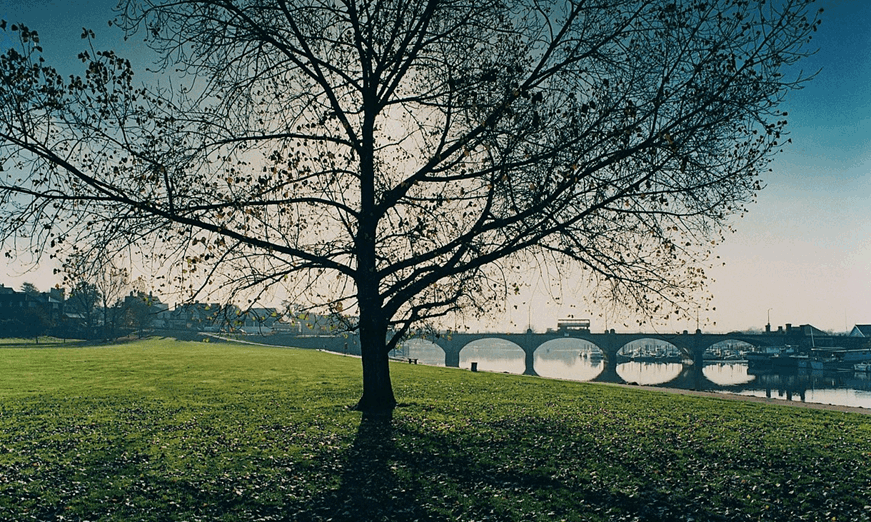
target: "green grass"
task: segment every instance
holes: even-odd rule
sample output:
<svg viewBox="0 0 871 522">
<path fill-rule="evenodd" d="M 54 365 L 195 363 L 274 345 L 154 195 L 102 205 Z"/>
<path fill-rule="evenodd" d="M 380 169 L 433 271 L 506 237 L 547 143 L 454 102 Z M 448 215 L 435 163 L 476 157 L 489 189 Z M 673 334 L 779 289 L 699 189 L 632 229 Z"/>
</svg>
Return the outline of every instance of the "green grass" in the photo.
<svg viewBox="0 0 871 522">
<path fill-rule="evenodd" d="M 668 394 L 655 391 L 399 364 L 391 366 L 397 395 L 402 404 L 390 424 L 365 422 L 349 408 L 361 394 L 359 360 L 309 351 L 156 339 L 110 346 L 32 345 L 25 341 L 0 343 L 0 520 L 640 520 L 870 520 L 871 504 L 871 416 Z"/>
</svg>

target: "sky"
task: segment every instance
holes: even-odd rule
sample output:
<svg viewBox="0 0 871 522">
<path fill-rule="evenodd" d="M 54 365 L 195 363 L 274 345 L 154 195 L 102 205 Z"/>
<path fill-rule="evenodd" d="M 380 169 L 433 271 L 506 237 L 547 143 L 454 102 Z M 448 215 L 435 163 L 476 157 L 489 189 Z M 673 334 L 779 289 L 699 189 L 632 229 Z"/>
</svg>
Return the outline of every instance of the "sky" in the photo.
<svg viewBox="0 0 871 522">
<path fill-rule="evenodd" d="M 766 187 L 744 217 L 731 223 L 735 231 L 714 251 L 724 265 L 708 270 L 713 309 L 692 320 L 658 325 L 658 330 L 694 330 L 697 326 L 710 333 L 763 328 L 769 320 L 773 327 L 786 324 L 810 324 L 836 333 L 850 330 L 854 324 L 871 324 L 871 3 L 867 0 L 818 0 L 816 5 L 824 9 L 823 22 L 810 45 L 819 51 L 801 62 L 800 69 L 818 76 L 801 90 L 789 93 L 781 108 L 789 113 L 790 144 L 774 161 L 765 179 Z M 119 34 L 106 26 L 116 0 L 4 0 L 0 5 L 0 19 L 22 23 L 38 31 L 50 60 L 72 60 L 85 47 L 80 37 L 83 26 L 96 31 L 98 45 Z M 590 315 L 594 332 L 607 328 L 638 330 L 622 317 L 602 317 L 594 310 L 586 310 L 581 299 L 564 298 L 561 304 L 554 304 L 543 292 L 521 296 L 505 313 L 482 327 L 513 330 L 530 326 L 539 331 L 556 325 L 557 317 Z M 60 277 L 52 274 L 53 266 L 44 263 L 36 271 L 24 272 L 19 263 L 7 264 L 0 283 L 17 288 L 26 280 L 44 290 L 60 282 Z M 122 56 L 133 57 L 143 45 L 134 39 L 118 46 L 112 39 L 112 47 Z M 9 44 L 0 40 L 0 50 Z"/>
</svg>

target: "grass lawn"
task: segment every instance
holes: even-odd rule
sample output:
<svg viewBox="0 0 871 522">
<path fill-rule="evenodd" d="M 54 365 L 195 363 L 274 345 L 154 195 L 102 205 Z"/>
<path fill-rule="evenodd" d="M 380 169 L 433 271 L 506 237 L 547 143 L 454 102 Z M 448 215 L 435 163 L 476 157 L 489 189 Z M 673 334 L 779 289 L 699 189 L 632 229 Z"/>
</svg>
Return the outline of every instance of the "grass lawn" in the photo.
<svg viewBox="0 0 871 522">
<path fill-rule="evenodd" d="M 119 345 L 88 346 L 66 343 L 0 342 L 0 520 L 239 520 L 690 520 L 871 521 L 871 416 L 660 393 L 655 391 L 399 364 L 392 365 L 395 390 L 401 405 L 390 424 L 361 422 L 360 414 L 347 409 L 360 395 L 360 360 L 310 351 L 155 339 Z"/>
</svg>

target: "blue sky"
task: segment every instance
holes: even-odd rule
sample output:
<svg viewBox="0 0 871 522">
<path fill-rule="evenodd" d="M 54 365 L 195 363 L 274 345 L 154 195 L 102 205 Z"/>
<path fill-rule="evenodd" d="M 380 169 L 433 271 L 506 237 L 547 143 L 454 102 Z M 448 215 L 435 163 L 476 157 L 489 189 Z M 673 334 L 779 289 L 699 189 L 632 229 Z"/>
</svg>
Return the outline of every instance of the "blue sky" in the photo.
<svg viewBox="0 0 871 522">
<path fill-rule="evenodd" d="M 701 315 L 702 328 L 711 332 L 763 327 L 769 315 L 773 325 L 810 323 L 825 330 L 843 331 L 855 324 L 871 323 L 871 2 L 864 0 L 821 0 L 815 5 L 824 8 L 823 22 L 811 46 L 820 50 L 799 65 L 807 73 L 820 72 L 804 89 L 790 93 L 782 108 L 789 112 L 789 129 L 793 142 L 775 160 L 756 203 L 750 206 L 750 213 L 732 223 L 736 231 L 715 251 L 726 264 L 708 272 L 716 281 L 710 286 L 716 311 Z M 0 17 L 10 22 L 22 22 L 39 32 L 50 62 L 71 60 L 85 47 L 80 37 L 82 26 L 97 31 L 97 45 L 109 45 L 125 57 L 135 55 L 142 41 L 132 39 L 120 48 L 114 42 L 118 33 L 106 25 L 116 0 L 70 1 L 32 0 L 5 0 L 0 6 Z M 536 330 L 555 325 L 557 317 L 580 312 L 550 303 L 540 295 L 533 315 L 526 309 L 508 314 L 494 324 L 513 329 L 525 326 L 530 318 Z M 59 281 L 48 266 L 23 275 L 19 266 L 8 265 L 1 282 L 16 287 L 28 280 L 45 290 Z M 694 321 L 666 325 L 668 329 L 695 329 Z M 594 316 L 592 328 L 599 330 L 606 326 Z M 611 317 L 609 327 L 620 328 L 622 321 Z"/>
<path fill-rule="evenodd" d="M 727 265 L 711 273 L 718 281 L 712 287 L 718 312 L 714 317 L 725 329 L 764 324 L 770 307 L 772 324 L 807 323 L 840 332 L 856 323 L 871 323 L 871 3 L 863 0 L 834 0 L 817 4 L 824 8 L 823 23 L 812 44 L 820 50 L 801 64 L 803 70 L 820 74 L 802 90 L 790 93 L 783 107 L 788 111 L 792 145 L 774 160 L 773 171 L 765 179 L 767 185 L 746 217 L 735 222 L 736 231 L 717 252 Z"/>
</svg>

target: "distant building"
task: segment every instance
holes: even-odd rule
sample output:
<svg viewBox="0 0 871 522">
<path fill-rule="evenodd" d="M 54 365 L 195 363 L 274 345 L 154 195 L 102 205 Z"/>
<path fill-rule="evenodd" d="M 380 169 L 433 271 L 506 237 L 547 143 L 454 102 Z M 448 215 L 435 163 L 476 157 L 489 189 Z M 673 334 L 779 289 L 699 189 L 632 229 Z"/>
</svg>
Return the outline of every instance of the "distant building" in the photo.
<svg viewBox="0 0 871 522">
<path fill-rule="evenodd" d="M 828 336 L 830 335 L 826 332 L 809 324 L 805 324 L 800 326 L 802 333 L 806 336 L 816 336 L 821 337 Z"/>
<path fill-rule="evenodd" d="M 57 321 L 62 318 L 64 309 L 64 293 L 62 289 L 53 288 L 48 292 L 43 292 L 35 295 L 17 291 L 0 283 L 0 316 L 7 318 L 17 318 L 24 309 L 40 309 L 50 321 Z"/>
<path fill-rule="evenodd" d="M 64 317 L 64 293 L 62 289 L 53 288 L 48 292 L 43 292 L 36 294 L 15 291 L 15 290 L 0 283 L 0 323 L 6 331 L 0 331 L 0 336 L 13 333 L 15 329 L 24 327 L 35 318 L 33 314 L 37 314 L 40 319 L 48 328 L 60 324 Z"/>
<path fill-rule="evenodd" d="M 225 320 L 225 311 L 221 305 L 216 303 L 200 303 L 199 302 L 182 304 L 178 306 L 168 314 L 167 327 L 178 329 L 210 329 L 219 327 Z"/>
<path fill-rule="evenodd" d="M 857 323 L 853 328 L 849 334 L 850 337 L 854 337 L 871 338 L 871 324 L 858 325 Z"/>
<path fill-rule="evenodd" d="M 283 314 L 279 314 L 279 320 L 269 325 L 275 330 L 284 333 L 293 333 L 303 335 L 330 335 L 343 328 L 344 325 L 357 323 L 357 318 L 353 317 L 345 317 L 341 320 L 332 316 L 326 316 L 310 312 L 303 312 L 297 311 L 291 313 Z"/>
<path fill-rule="evenodd" d="M 171 315 L 168 304 L 162 303 L 159 298 L 151 293 L 147 295 L 131 291 L 124 299 L 122 307 L 126 310 L 133 310 L 143 314 L 145 316 L 136 318 L 137 321 L 146 323 L 155 328 L 167 328 L 171 319 Z"/>
<path fill-rule="evenodd" d="M 278 309 L 269 307 L 267 308 L 252 308 L 245 311 L 241 311 L 237 320 L 243 327 L 272 327 L 279 318 Z"/>
<path fill-rule="evenodd" d="M 778 326 L 776 333 L 779 334 L 793 335 L 816 336 L 822 337 L 829 336 L 829 333 L 824 331 L 809 324 L 805 324 L 798 326 L 796 326 L 790 323 L 786 323 L 785 326 Z M 766 333 L 775 333 L 770 331 L 770 325 L 766 325 Z"/>
</svg>

